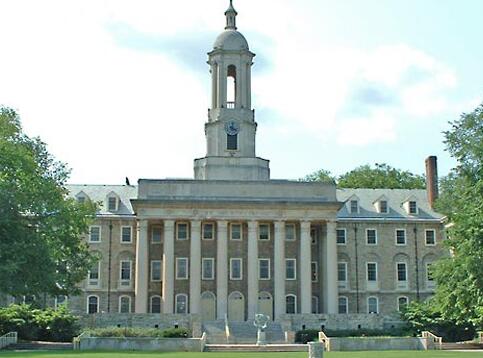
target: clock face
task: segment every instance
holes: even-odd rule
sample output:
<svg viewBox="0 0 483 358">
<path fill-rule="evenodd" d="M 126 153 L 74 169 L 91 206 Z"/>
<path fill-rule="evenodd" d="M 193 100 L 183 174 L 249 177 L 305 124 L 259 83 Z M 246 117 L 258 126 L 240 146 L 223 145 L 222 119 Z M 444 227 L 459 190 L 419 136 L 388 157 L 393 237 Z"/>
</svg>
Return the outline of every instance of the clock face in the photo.
<svg viewBox="0 0 483 358">
<path fill-rule="evenodd" d="M 240 126 L 238 122 L 233 120 L 229 120 L 231 121 L 226 122 L 225 126 L 225 130 L 228 135 L 234 135 L 238 134 L 240 130 Z"/>
</svg>

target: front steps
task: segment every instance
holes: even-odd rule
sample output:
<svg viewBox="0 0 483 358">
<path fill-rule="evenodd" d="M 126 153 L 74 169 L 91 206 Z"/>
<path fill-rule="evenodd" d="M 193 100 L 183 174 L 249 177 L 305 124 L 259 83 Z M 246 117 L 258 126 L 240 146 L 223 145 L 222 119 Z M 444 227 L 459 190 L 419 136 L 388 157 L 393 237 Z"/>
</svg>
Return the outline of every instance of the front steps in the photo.
<svg viewBox="0 0 483 358">
<path fill-rule="evenodd" d="M 255 344 L 257 340 L 257 328 L 253 323 L 253 321 L 248 321 L 244 322 L 228 322 L 230 332 L 229 343 L 232 344 Z M 273 322 L 269 322 L 267 327 L 265 330 L 267 343 L 272 344 L 285 344 L 285 336 L 279 323 Z"/>
<path fill-rule="evenodd" d="M 254 344 L 206 344 L 205 347 L 204 352 L 308 352 L 308 346 L 300 344 L 271 344 L 258 346 Z"/>
</svg>

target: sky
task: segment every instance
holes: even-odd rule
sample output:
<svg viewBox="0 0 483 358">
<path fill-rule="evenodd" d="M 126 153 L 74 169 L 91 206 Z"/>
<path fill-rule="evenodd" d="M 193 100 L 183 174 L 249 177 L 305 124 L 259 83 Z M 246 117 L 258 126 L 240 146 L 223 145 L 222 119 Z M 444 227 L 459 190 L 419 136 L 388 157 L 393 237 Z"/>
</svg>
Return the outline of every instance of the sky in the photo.
<svg viewBox="0 0 483 358">
<path fill-rule="evenodd" d="M 483 100 L 483 22 L 483 0 L 233 0 L 238 13 L 237 24 L 256 56 L 253 68 L 252 101 L 258 123 L 257 155 L 270 160 L 272 179 L 297 179 L 319 169 L 327 169 L 337 176 L 364 164 L 384 163 L 419 174 L 424 173 L 424 158 L 437 154 L 440 175 L 445 175 L 456 164 L 445 150 L 443 133 L 461 114 L 473 111 Z M 187 178 L 193 177 L 193 160 L 206 155 L 204 129 L 209 105 L 211 81 L 206 61 L 216 36 L 223 31 L 228 0 L 42 0 L 0 0 L 0 104 L 18 110 L 25 133 L 31 136 L 40 136 L 52 154 L 72 169 L 70 182 L 80 184 L 123 184 L 126 176 L 134 184 L 138 179 Z"/>
</svg>

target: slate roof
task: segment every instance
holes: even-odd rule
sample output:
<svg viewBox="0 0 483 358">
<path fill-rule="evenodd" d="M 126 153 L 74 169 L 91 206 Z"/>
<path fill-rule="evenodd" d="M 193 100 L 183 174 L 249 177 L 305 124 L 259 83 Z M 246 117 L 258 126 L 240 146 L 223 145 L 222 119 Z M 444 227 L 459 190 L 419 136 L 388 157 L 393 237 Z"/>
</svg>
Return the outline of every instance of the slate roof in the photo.
<svg viewBox="0 0 483 358">
<path fill-rule="evenodd" d="M 379 219 L 402 220 L 428 220 L 441 221 L 444 216 L 434 211 L 430 206 L 427 197 L 426 190 L 421 189 L 337 189 L 337 199 L 342 202 L 347 203 L 341 209 L 337 216 L 340 219 Z M 409 215 L 404 208 L 403 205 L 410 197 L 416 201 L 419 210 L 418 215 Z M 387 199 L 388 209 L 388 213 L 378 213 L 374 203 L 383 196 Z M 350 203 L 348 203 L 354 195 L 359 200 L 359 213 L 349 213 Z"/>
<path fill-rule="evenodd" d="M 134 213 L 130 200 L 137 198 L 137 186 L 117 185 L 67 185 L 67 189 L 71 192 L 72 197 L 76 197 L 81 192 L 85 193 L 91 201 L 100 203 L 100 210 L 97 214 L 100 216 L 132 216 Z M 120 199 L 118 210 L 114 212 L 107 211 L 106 202 L 107 196 L 114 191 Z"/>
</svg>

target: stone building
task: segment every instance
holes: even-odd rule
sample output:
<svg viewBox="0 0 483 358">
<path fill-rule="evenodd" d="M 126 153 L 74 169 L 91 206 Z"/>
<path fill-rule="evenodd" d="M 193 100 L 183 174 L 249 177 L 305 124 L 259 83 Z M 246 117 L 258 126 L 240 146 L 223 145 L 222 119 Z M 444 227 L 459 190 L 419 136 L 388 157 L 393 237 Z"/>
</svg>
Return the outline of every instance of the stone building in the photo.
<svg viewBox="0 0 483 358">
<path fill-rule="evenodd" d="M 236 28 L 236 12 L 231 3 L 226 13 L 226 28 L 217 38 L 208 58 L 212 80 L 211 106 L 205 127 L 207 155 L 194 161 L 194 180 L 141 180 L 134 186 L 70 185 L 69 190 L 78 201 L 88 200 L 103 203 L 86 239 L 91 249 L 101 258 L 82 284 L 82 295 L 69 298 L 69 307 L 79 313 L 120 313 L 198 315 L 204 322 L 227 318 L 230 322 L 252 320 L 256 313 L 264 313 L 276 320 L 292 315 L 330 314 L 392 314 L 410 301 L 431 296 L 434 286 L 430 272 L 431 263 L 443 254 L 443 217 L 431 208 L 437 189 L 433 180 L 430 184 L 429 197 L 425 190 L 337 189 L 334 184 L 311 183 L 270 179 L 269 161 L 256 156 L 255 141 L 257 125 L 251 103 L 251 69 L 254 57 L 245 38 Z M 428 159 L 428 179 L 437 178 L 435 157 Z"/>
</svg>

